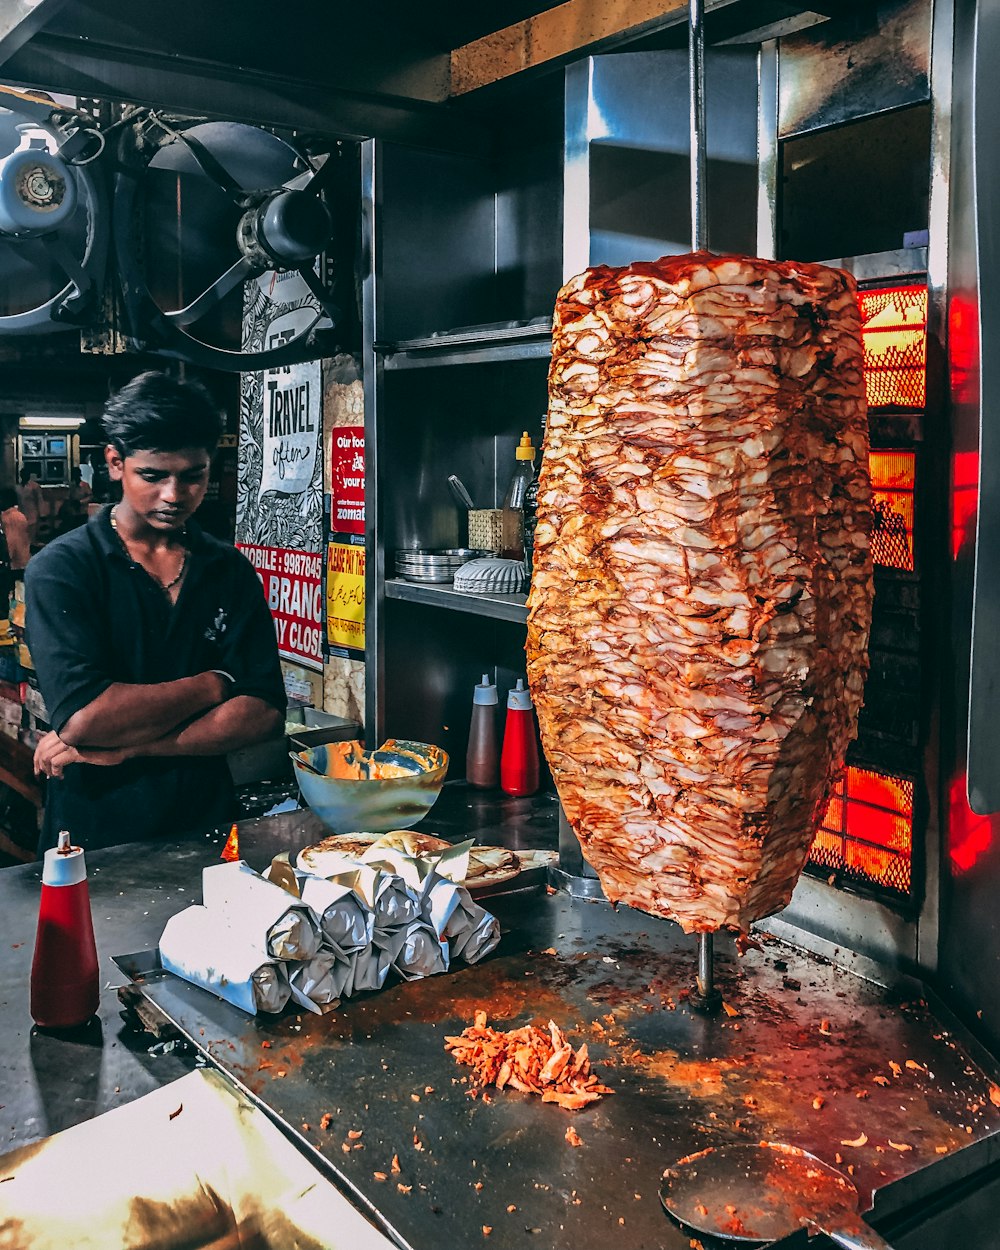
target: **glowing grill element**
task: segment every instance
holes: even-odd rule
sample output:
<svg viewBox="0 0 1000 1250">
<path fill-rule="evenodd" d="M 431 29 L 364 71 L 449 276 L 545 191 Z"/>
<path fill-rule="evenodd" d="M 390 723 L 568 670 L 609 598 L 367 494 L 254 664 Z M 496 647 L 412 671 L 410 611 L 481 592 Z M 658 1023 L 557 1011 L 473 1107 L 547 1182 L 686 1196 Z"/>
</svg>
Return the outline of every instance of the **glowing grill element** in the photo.
<svg viewBox="0 0 1000 1250">
<path fill-rule="evenodd" d="M 869 462 L 873 491 L 873 528 L 871 544 L 873 560 L 876 565 L 910 571 L 914 569 L 913 542 L 914 512 L 915 453 L 906 451 L 874 451 L 870 453 Z"/>
<path fill-rule="evenodd" d="M 910 892 L 912 875 L 913 782 L 907 779 L 848 766 L 836 784 L 829 804 L 808 856 L 812 865 L 841 874 L 847 880 L 874 885 L 904 896 Z"/>
<path fill-rule="evenodd" d="M 925 403 L 925 383 L 927 292 L 925 287 L 910 286 L 864 290 L 859 293 L 862 321 L 862 335 L 867 401 L 870 408 L 922 408 Z"/>
</svg>

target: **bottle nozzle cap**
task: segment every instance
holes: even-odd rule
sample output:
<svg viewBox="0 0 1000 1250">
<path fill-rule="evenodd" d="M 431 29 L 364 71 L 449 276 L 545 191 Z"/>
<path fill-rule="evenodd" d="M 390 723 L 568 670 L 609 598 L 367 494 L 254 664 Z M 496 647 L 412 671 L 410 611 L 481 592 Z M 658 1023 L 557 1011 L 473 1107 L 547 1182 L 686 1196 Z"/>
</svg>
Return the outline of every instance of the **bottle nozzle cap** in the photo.
<svg viewBox="0 0 1000 1250">
<path fill-rule="evenodd" d="M 517 679 L 515 687 L 508 691 L 507 709 L 522 710 L 529 710 L 533 708 L 533 704 L 529 690 L 525 686 L 524 679 Z"/>
<path fill-rule="evenodd" d="M 473 702 L 479 705 L 496 705 L 498 701 L 497 689 L 495 685 L 490 682 L 488 674 L 484 673 L 482 676 L 482 683 L 475 686 Z"/>
<path fill-rule="evenodd" d="M 522 434 L 521 439 L 515 451 L 515 457 L 520 460 L 522 459 L 529 460 L 534 459 L 536 449 L 532 443 L 530 435 L 526 430 Z"/>
<path fill-rule="evenodd" d="M 76 884 L 86 879 L 85 857 L 82 847 L 73 845 L 69 831 L 64 830 L 59 833 L 56 847 L 45 851 L 43 863 L 42 885 L 59 886 Z"/>
</svg>

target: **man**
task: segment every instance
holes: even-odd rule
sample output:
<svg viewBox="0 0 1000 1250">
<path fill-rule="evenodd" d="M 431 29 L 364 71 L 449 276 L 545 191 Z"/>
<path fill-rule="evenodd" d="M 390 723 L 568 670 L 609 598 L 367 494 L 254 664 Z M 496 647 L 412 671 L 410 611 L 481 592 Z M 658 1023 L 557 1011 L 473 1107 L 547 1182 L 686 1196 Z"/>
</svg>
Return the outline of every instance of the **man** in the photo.
<svg viewBox="0 0 1000 1250">
<path fill-rule="evenodd" d="M 33 473 L 29 468 L 25 467 L 21 471 L 19 477 L 19 484 L 16 489 L 19 503 L 22 512 L 27 520 L 29 533 L 29 544 L 32 545 L 36 542 L 43 499 L 41 488 Z"/>
<path fill-rule="evenodd" d="M 233 819 L 233 792 L 224 753 L 280 733 L 286 704 L 273 626 L 256 573 L 248 561 L 232 547 L 205 534 L 191 518 L 205 496 L 212 456 L 223 428 L 216 408 L 202 387 L 153 372 L 139 375 L 105 406 L 106 460 L 111 479 L 121 484 L 122 500 L 47 546 L 32 559 L 26 575 L 26 635 L 53 730 L 37 744 L 34 768 L 49 778 L 40 851 L 55 844 L 59 829 L 68 828 L 75 842 L 90 848 L 214 827 Z"/>
<path fill-rule="evenodd" d="M 25 567 L 30 556 L 30 545 L 27 521 L 19 507 L 16 492 L 12 487 L 0 488 L 0 534 L 2 538 L 0 545 L 0 620 L 8 620 L 11 596 L 17 582 L 23 578 Z"/>
<path fill-rule="evenodd" d="M 10 487 L 0 489 L 0 521 L 7 546 L 11 570 L 16 581 L 21 579 L 30 557 L 30 546 L 28 522 L 19 506 L 16 491 Z"/>
</svg>

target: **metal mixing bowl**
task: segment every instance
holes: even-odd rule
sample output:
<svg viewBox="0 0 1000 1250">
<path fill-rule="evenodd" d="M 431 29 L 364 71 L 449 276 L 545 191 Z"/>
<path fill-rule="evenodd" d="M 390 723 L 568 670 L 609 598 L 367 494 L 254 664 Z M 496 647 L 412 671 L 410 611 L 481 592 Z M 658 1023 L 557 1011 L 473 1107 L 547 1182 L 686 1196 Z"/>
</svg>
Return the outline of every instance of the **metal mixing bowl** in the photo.
<svg viewBox="0 0 1000 1250">
<path fill-rule="evenodd" d="M 382 832 L 413 826 L 426 815 L 438 797 L 448 771 L 449 757 L 440 747 L 418 742 L 395 740 L 376 751 L 363 754 L 363 758 L 374 763 L 391 763 L 413 770 L 409 775 L 382 779 L 343 779 L 328 776 L 328 746 L 320 745 L 291 755 L 296 777 L 303 800 L 333 833 Z M 329 752 L 336 751 L 338 744 L 330 744 Z"/>
</svg>

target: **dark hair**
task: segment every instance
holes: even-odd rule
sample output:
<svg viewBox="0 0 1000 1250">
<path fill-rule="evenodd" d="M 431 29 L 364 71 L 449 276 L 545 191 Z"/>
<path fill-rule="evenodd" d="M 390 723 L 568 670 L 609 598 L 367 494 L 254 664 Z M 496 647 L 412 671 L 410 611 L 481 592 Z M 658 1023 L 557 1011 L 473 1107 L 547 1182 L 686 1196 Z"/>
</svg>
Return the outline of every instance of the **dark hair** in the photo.
<svg viewBox="0 0 1000 1250">
<path fill-rule="evenodd" d="M 203 386 L 195 382 L 179 380 L 161 372 L 149 371 L 137 376 L 119 390 L 104 406 L 103 425 L 106 437 L 123 458 L 140 451 L 169 452 L 191 447 L 214 452 L 223 431 L 223 421 L 219 409 Z"/>
<path fill-rule="evenodd" d="M 18 506 L 18 497 L 16 491 L 11 487 L 0 488 L 0 511 L 4 511 L 10 508 Z"/>
<path fill-rule="evenodd" d="M 32 470 L 25 466 L 20 470 L 19 480 L 22 485 L 26 485 L 33 475 L 33 470 Z"/>
</svg>

